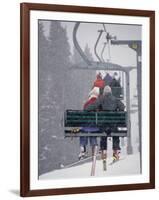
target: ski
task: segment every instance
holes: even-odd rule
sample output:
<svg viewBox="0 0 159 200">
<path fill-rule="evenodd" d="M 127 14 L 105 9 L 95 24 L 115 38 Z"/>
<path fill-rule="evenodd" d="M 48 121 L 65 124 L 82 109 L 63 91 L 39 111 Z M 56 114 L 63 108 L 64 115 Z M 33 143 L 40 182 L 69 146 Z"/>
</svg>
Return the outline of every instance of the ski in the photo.
<svg viewBox="0 0 159 200">
<path fill-rule="evenodd" d="M 92 176 L 96 175 L 95 174 L 96 161 L 97 153 L 97 146 L 95 146 L 94 149 L 92 162 L 91 175 Z"/>
<path fill-rule="evenodd" d="M 106 171 L 107 169 L 107 164 L 106 159 L 103 159 L 103 171 Z"/>
<path fill-rule="evenodd" d="M 81 159 L 70 164 L 64 166 L 63 169 L 66 168 L 67 168 L 80 165 L 81 164 L 88 162 L 90 159 L 90 162 L 92 158 L 93 160 L 93 156 L 88 156 L 88 157 Z M 97 156 L 99 155 L 98 153 Z"/>
<path fill-rule="evenodd" d="M 109 165 L 112 165 L 119 162 L 120 161 L 125 159 L 126 158 L 122 158 L 118 159 L 115 160 L 114 158 L 113 161 L 110 162 Z"/>
</svg>

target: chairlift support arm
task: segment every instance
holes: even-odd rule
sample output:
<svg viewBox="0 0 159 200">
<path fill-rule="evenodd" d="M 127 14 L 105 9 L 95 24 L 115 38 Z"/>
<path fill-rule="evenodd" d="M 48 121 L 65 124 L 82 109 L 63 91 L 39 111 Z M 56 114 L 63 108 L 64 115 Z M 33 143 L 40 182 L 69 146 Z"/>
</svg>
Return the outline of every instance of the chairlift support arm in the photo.
<svg viewBox="0 0 159 200">
<path fill-rule="evenodd" d="M 74 27 L 73 34 L 73 41 L 76 48 L 79 53 L 87 64 L 84 68 L 83 66 L 82 68 L 76 65 L 73 66 L 68 69 L 73 69 L 90 70 L 88 69 L 95 70 L 109 70 L 116 71 L 129 72 L 132 70 L 136 69 L 136 67 L 132 66 L 127 66 L 123 67 L 120 65 L 109 62 L 102 62 L 100 58 L 97 53 L 97 47 L 99 40 L 101 36 L 104 31 L 102 30 L 99 31 L 99 35 L 96 42 L 94 49 L 95 53 L 98 58 L 99 61 L 90 61 L 85 54 L 81 48 L 76 37 L 78 28 L 80 24 L 80 22 L 77 22 Z M 116 37 L 111 37 L 109 34 L 109 39 L 115 39 L 115 41 L 113 40 L 111 40 L 111 44 L 114 44 L 119 45 L 120 43 L 124 43 L 125 45 L 125 41 L 123 42 L 116 41 Z M 103 47 L 103 51 L 104 53 L 104 49 L 105 47 Z M 106 42 L 105 46 L 106 46 L 107 42 Z"/>
<path fill-rule="evenodd" d="M 94 52 L 99 61 L 102 62 L 102 60 L 99 56 L 97 52 L 97 46 L 101 37 L 103 32 L 105 31 L 102 30 L 97 31 L 99 32 L 99 34 L 96 42 L 94 48 Z"/>
<path fill-rule="evenodd" d="M 81 56 L 87 64 L 87 65 L 91 65 L 91 62 L 87 57 L 80 46 L 78 42 L 76 37 L 78 28 L 79 28 L 80 22 L 77 22 L 74 27 L 73 32 L 73 40 L 75 47 Z"/>
<path fill-rule="evenodd" d="M 113 45 L 128 45 L 129 47 L 130 48 L 134 50 L 139 54 L 141 54 L 141 40 L 112 40 L 111 43 Z"/>
<path fill-rule="evenodd" d="M 103 55 L 105 48 L 107 43 L 105 41 L 101 52 L 101 57 L 103 62 L 105 62 Z"/>
</svg>

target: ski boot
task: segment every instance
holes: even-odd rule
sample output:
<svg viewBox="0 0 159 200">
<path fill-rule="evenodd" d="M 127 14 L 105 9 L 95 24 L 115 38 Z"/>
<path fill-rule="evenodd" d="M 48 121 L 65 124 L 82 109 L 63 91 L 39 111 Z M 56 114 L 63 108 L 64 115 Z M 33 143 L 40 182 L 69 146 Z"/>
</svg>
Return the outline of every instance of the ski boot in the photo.
<svg viewBox="0 0 159 200">
<path fill-rule="evenodd" d="M 80 152 L 78 158 L 80 160 L 81 160 L 87 157 L 86 147 L 85 146 L 81 146 L 80 148 Z"/>
<path fill-rule="evenodd" d="M 119 157 L 120 151 L 118 150 L 113 150 L 113 163 L 119 161 L 120 157 L 120 155 Z"/>
</svg>

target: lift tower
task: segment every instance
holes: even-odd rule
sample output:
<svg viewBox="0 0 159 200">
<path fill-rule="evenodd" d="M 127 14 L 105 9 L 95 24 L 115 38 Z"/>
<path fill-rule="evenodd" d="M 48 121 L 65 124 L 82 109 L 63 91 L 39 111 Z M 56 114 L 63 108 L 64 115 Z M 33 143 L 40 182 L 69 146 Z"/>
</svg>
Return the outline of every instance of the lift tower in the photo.
<svg viewBox="0 0 159 200">
<path fill-rule="evenodd" d="M 142 133 L 141 128 L 142 124 L 141 115 L 142 111 L 141 102 L 142 101 L 141 94 L 142 83 L 141 80 L 141 49 L 141 40 L 112 40 L 111 43 L 113 45 L 128 45 L 128 47 L 132 49 L 136 52 L 137 68 L 137 85 L 138 107 L 138 116 L 139 128 L 139 132 L 140 148 L 139 146 L 140 155 L 142 155 L 142 151 L 141 153 L 142 148 L 141 143 Z M 128 137 L 128 145 L 127 149 L 128 153 L 132 154 L 131 137 Z M 141 159 L 141 156 L 140 157 Z"/>
</svg>

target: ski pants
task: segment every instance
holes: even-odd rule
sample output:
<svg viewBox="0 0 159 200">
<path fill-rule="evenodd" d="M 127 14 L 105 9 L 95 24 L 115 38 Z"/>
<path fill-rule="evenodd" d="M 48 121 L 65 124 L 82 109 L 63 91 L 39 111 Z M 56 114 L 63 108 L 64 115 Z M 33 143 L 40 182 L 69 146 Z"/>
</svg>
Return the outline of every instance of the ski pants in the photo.
<svg viewBox="0 0 159 200">
<path fill-rule="evenodd" d="M 87 146 L 88 144 L 88 140 L 89 138 L 90 146 L 94 146 L 97 145 L 97 137 L 92 136 L 90 137 L 89 137 L 84 136 L 80 137 L 80 146 Z"/>
<path fill-rule="evenodd" d="M 120 150 L 120 141 L 119 136 L 114 136 L 112 137 L 113 141 L 113 150 Z M 105 137 L 101 137 L 100 142 L 100 146 L 101 150 L 107 150 L 107 137 L 103 136 Z"/>
</svg>

